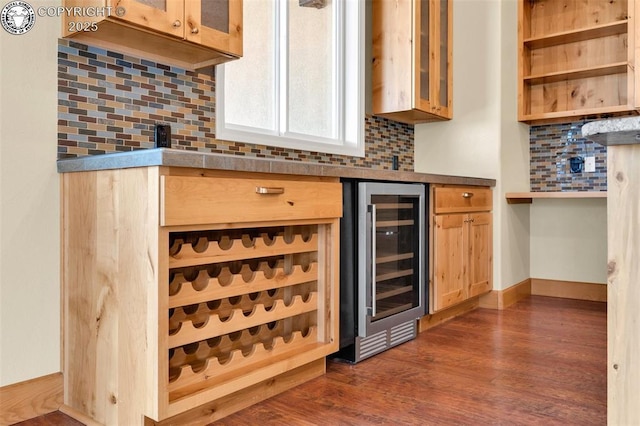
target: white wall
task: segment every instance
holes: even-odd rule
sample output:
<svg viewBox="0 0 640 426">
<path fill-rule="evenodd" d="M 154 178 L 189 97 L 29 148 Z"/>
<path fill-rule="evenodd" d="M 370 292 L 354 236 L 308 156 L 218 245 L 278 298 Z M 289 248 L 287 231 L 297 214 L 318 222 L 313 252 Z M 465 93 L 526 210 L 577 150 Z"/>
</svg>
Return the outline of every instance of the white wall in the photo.
<svg viewBox="0 0 640 426">
<path fill-rule="evenodd" d="M 607 199 L 580 199 L 578 200 L 535 200 L 531 210 L 531 277 L 536 278 L 606 284 L 607 280 Z"/>
<path fill-rule="evenodd" d="M 499 288 L 504 289 L 530 277 L 530 247 L 528 243 L 530 231 L 530 211 L 527 205 L 508 205 L 505 200 L 505 193 L 529 191 L 530 183 L 529 126 L 517 121 L 517 51 L 517 1 L 501 1 L 501 53 L 500 62 L 502 67 L 500 76 L 501 86 L 500 174 L 495 193 L 498 200 L 494 200 L 494 226 L 499 228 L 500 248 L 500 257 L 495 256 L 497 265 Z"/>
<path fill-rule="evenodd" d="M 498 25 L 500 14 L 500 2 L 489 0 L 454 0 L 453 5 L 453 120 L 444 122 L 415 125 L 415 170 L 421 172 L 490 178 L 497 178 L 499 174 L 500 116 L 500 25 Z"/>
<path fill-rule="evenodd" d="M 6 385 L 60 371 L 60 228 L 59 177 L 56 170 L 57 130 L 57 40 L 62 30 L 59 18 L 37 18 L 33 30 L 23 35 L 12 35 L 0 29 L 0 386 Z M 39 1 L 37 5 L 58 6 L 60 1 Z"/>
<path fill-rule="evenodd" d="M 504 193 L 512 191 L 526 191 L 529 187 L 528 127 L 517 122 L 516 110 L 517 92 L 517 10 L 515 1 L 475 0 L 455 0 L 454 5 L 453 41 L 454 95 L 453 106 L 454 118 L 447 122 L 415 125 L 415 170 L 424 172 L 492 178 L 497 180 L 494 195 L 494 289 L 504 289 L 529 277 L 529 207 L 506 205 Z"/>
</svg>

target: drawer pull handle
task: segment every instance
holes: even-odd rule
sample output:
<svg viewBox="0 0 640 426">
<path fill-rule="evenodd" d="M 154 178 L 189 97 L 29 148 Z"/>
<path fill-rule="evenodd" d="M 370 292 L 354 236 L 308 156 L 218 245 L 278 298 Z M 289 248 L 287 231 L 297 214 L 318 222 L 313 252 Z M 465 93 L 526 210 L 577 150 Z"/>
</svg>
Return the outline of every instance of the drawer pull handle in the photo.
<svg viewBox="0 0 640 426">
<path fill-rule="evenodd" d="M 473 197 L 474 194 L 471 192 L 463 192 L 462 195 L 463 198 L 469 198 Z"/>
<path fill-rule="evenodd" d="M 256 187 L 255 192 L 258 194 L 283 194 L 286 190 L 282 187 L 264 187 L 258 186 L 260 187 Z"/>
</svg>

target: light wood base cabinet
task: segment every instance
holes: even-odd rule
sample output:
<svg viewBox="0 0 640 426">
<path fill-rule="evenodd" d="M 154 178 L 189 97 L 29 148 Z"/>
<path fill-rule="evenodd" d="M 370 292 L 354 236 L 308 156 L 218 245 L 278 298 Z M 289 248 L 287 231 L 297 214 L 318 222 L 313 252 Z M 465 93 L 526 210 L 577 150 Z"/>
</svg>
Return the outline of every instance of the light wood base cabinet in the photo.
<svg viewBox="0 0 640 426">
<path fill-rule="evenodd" d="M 341 185 L 337 180 L 222 172 L 174 168 L 150 167 L 102 171 L 63 174 L 64 389 L 66 405 L 104 425 L 170 424 L 174 421 L 205 424 L 325 372 L 324 358 L 338 349 L 338 304 L 339 218 L 341 214 Z"/>
<path fill-rule="evenodd" d="M 430 296 L 432 313 L 463 302 L 475 296 L 486 293 L 492 289 L 492 215 L 490 211 L 492 207 L 492 196 L 490 188 L 449 186 L 434 186 L 432 187 L 431 208 L 431 275 Z"/>
</svg>

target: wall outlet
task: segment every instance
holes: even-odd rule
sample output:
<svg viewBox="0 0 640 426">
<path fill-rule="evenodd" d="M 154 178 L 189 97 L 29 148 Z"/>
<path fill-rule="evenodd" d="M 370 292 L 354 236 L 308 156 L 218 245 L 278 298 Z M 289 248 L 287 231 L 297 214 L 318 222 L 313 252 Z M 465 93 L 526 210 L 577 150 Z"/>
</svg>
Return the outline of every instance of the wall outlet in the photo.
<svg viewBox="0 0 640 426">
<path fill-rule="evenodd" d="M 155 127 L 154 137 L 155 147 L 158 148 L 171 148 L 171 129 L 170 125 L 162 124 L 156 124 Z"/>
<path fill-rule="evenodd" d="M 584 160 L 584 171 L 588 173 L 589 172 L 595 172 L 596 167 L 595 166 L 595 159 L 594 155 L 589 157 L 585 157 Z"/>
<path fill-rule="evenodd" d="M 571 173 L 582 173 L 583 171 L 584 161 L 583 157 L 577 156 L 579 157 L 571 157 L 569 160 L 569 164 Z"/>
</svg>

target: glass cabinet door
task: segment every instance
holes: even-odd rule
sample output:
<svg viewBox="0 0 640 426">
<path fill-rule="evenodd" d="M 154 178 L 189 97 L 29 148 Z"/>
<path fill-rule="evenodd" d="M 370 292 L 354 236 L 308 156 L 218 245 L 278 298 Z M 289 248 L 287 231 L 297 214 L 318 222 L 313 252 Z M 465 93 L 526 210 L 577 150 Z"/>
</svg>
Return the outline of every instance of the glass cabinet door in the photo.
<svg viewBox="0 0 640 426">
<path fill-rule="evenodd" d="M 416 0 L 416 36 L 415 52 L 417 68 L 415 80 L 416 102 L 418 109 L 450 119 L 452 115 L 451 107 L 452 103 L 452 51 L 451 47 L 452 27 L 452 13 L 450 0 Z"/>
<path fill-rule="evenodd" d="M 242 56 L 242 29 L 243 23 L 242 16 L 243 0 L 185 0 L 185 17 L 186 25 L 184 31 L 187 40 L 238 56 Z"/>
<path fill-rule="evenodd" d="M 429 0 L 418 0 L 416 4 L 417 19 L 419 19 L 419 25 L 416 26 L 416 30 L 419 30 L 419 37 L 416 37 L 416 46 L 419 68 L 416 80 L 416 89 L 418 102 L 421 109 L 428 111 L 431 109 L 429 100 L 431 96 L 430 85 L 430 79 L 431 75 L 430 70 L 431 66 L 430 57 L 430 51 L 432 47 L 430 17 L 431 17 L 429 4 Z"/>
<path fill-rule="evenodd" d="M 452 69 L 450 65 L 452 57 L 452 50 L 449 46 L 451 38 L 451 9 L 449 4 L 449 0 L 441 0 L 438 2 L 439 10 L 438 9 L 439 17 L 438 21 L 439 25 L 439 56 L 440 60 L 437 86 L 438 88 L 438 101 L 439 105 L 443 110 L 443 115 L 448 115 L 443 109 L 450 109 L 451 83 L 452 76 L 451 71 Z"/>
<path fill-rule="evenodd" d="M 111 0 L 109 4 L 112 8 L 112 16 L 137 25 L 176 36 L 182 38 L 184 33 L 184 5 L 183 1 L 177 0 Z M 117 8 L 120 12 L 116 15 Z"/>
</svg>

